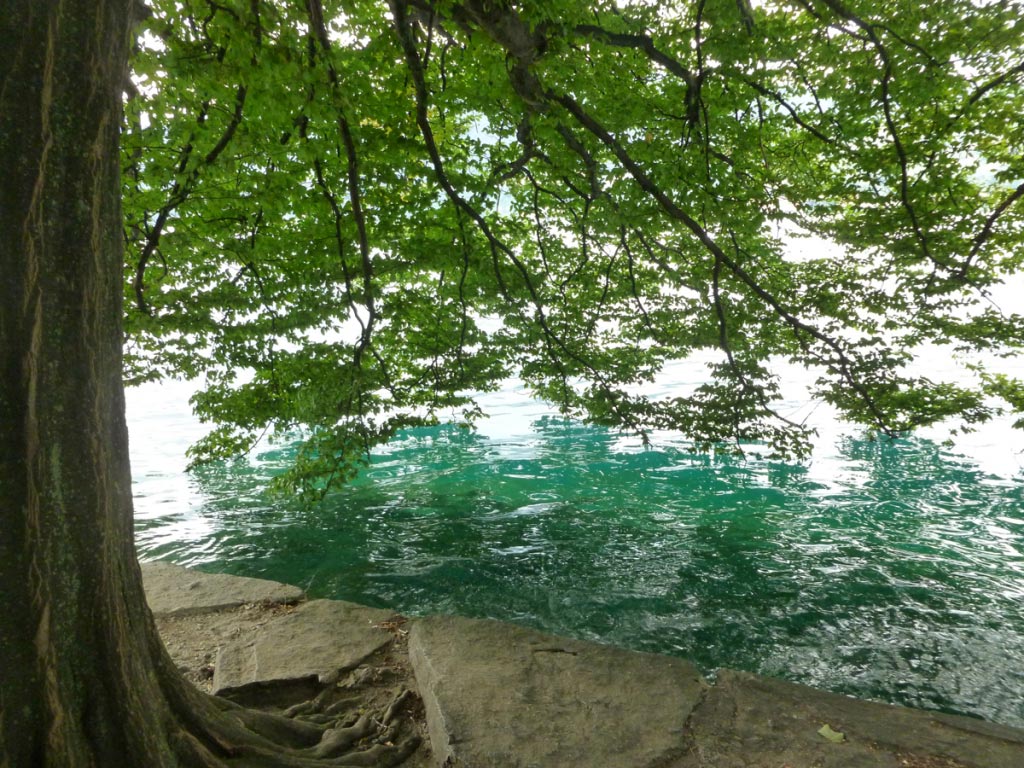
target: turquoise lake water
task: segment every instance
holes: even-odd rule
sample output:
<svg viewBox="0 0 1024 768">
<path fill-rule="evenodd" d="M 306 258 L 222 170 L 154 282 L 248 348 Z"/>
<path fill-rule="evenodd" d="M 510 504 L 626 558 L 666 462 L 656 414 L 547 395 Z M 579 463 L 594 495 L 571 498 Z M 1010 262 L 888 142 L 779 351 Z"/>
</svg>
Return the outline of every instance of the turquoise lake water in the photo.
<svg viewBox="0 0 1024 768">
<path fill-rule="evenodd" d="M 817 424 L 822 434 L 814 456 L 803 464 L 694 455 L 673 435 L 657 435 L 654 450 L 644 450 L 636 439 L 558 419 L 514 386 L 484 399 L 492 418 L 475 435 L 449 426 L 406 432 L 377 454 L 362 478 L 311 509 L 263 496 L 265 481 L 288 461 L 290 446 L 265 445 L 249 460 L 184 473 L 183 449 L 203 432 L 186 411 L 187 384 L 174 383 L 128 392 L 140 556 L 301 585 L 313 596 L 348 599 L 413 615 L 436 612 L 506 619 L 562 634 L 690 658 L 707 674 L 721 666 L 753 671 L 867 698 L 972 715 L 1024 727 L 1024 439 L 998 423 L 951 448 L 929 437 L 873 442 L 835 423 L 827 412 L 795 398 L 790 412 Z"/>
</svg>

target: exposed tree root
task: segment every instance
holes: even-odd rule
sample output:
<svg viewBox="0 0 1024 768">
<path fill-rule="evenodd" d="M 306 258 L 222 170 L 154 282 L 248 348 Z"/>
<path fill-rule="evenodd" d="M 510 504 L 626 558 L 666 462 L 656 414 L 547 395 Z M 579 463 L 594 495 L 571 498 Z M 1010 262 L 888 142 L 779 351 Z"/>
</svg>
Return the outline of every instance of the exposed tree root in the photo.
<svg viewBox="0 0 1024 768">
<path fill-rule="evenodd" d="M 406 761 L 420 746 L 421 739 L 409 712 L 417 697 L 410 690 L 400 689 L 389 701 L 370 707 L 339 685 L 329 685 L 309 700 L 288 708 L 282 714 L 247 708 L 230 701 L 202 693 L 175 674 L 167 681 L 168 697 L 181 727 L 172 738 L 173 747 L 182 765 L 198 768 L 321 768 L 325 766 L 368 766 L 374 768 L 390 768 Z"/>
<path fill-rule="evenodd" d="M 301 720 L 273 715 L 259 710 L 244 708 L 222 699 L 215 702 L 248 729 L 270 740 L 292 748 L 307 748 L 318 744 L 324 736 L 327 730 L 324 726 Z"/>
<path fill-rule="evenodd" d="M 347 753 L 354 744 L 367 737 L 376 730 L 373 719 L 370 714 L 363 714 L 356 723 L 350 726 L 333 728 L 326 732 L 318 745 L 311 750 L 311 754 L 316 757 L 334 757 Z"/>
</svg>

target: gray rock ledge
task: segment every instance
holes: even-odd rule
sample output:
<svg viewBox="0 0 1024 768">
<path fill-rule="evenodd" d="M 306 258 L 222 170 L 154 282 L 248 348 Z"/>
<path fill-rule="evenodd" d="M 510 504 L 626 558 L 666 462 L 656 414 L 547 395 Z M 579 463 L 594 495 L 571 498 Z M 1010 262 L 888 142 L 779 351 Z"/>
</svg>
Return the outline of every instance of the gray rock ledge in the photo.
<svg viewBox="0 0 1024 768">
<path fill-rule="evenodd" d="M 1024 764 L 1024 730 L 967 718 L 859 700 L 753 674 L 723 670 L 710 688 L 686 660 L 556 637 L 502 622 L 451 617 L 429 617 L 409 621 L 408 652 L 425 709 L 433 757 L 440 768 L 981 768 L 1021 768 Z M 315 600 L 278 613 L 248 635 L 229 639 L 220 649 L 214 673 L 215 688 L 221 692 L 285 681 L 326 680 L 364 661 L 393 640 L 387 625 L 395 614 L 339 601 Z M 300 589 L 262 580 L 203 573 L 163 563 L 143 564 L 144 582 L 154 613 L 172 617 L 214 612 L 258 602 L 294 603 L 303 597 Z M 825 724 L 843 739 L 834 743 L 819 732 Z"/>
<path fill-rule="evenodd" d="M 679 768 L 759 768 L 763 766 L 781 766 L 827 768 L 1021 768 L 1024 764 L 1024 731 L 969 718 L 855 699 L 777 679 L 723 669 L 689 724 L 694 747 Z M 818 732 L 825 725 L 844 736 L 842 742 L 832 742 Z"/>
<path fill-rule="evenodd" d="M 141 564 L 144 587 L 151 611 L 158 616 L 179 616 L 225 610 L 252 603 L 268 602 L 282 604 L 295 604 L 304 598 L 304 592 L 296 587 L 267 580 L 222 574 L 209 574 L 164 562 L 150 562 Z"/>
<path fill-rule="evenodd" d="M 502 622 L 451 617 L 430 617 L 414 621 L 409 635 L 409 654 L 425 706 L 432 747 L 438 765 L 480 768 L 546 768 L 577 766 L 592 768 L 657 768 L 680 756 L 686 747 L 684 725 L 707 687 L 691 664 L 681 659 L 629 651 L 610 646 L 555 637 Z"/>
<path fill-rule="evenodd" d="M 392 641 L 392 634 L 381 625 L 396 618 L 393 612 L 370 608 L 347 602 L 331 600 L 313 600 L 269 623 L 257 634 L 232 641 L 219 650 L 214 670 L 213 693 L 220 694 L 238 691 L 247 687 L 315 679 L 323 683 L 336 679 L 340 673 L 356 667 Z"/>
</svg>

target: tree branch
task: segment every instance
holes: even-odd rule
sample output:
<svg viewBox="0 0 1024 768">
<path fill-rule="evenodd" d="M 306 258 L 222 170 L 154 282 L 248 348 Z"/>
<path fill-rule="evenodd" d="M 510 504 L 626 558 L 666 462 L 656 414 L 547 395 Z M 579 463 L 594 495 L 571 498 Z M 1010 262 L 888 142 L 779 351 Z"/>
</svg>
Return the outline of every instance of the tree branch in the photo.
<svg viewBox="0 0 1024 768">
<path fill-rule="evenodd" d="M 670 216 L 685 225 L 712 255 L 721 262 L 784 320 L 795 333 L 802 332 L 814 338 L 829 348 L 836 354 L 842 376 L 858 395 L 871 414 L 878 428 L 887 434 L 892 432 L 887 419 L 863 383 L 854 375 L 852 359 L 837 341 L 801 320 L 786 308 L 735 261 L 729 257 L 700 224 L 676 204 L 643 170 L 616 139 L 571 97 L 548 92 L 548 99 L 560 104 L 582 125 L 602 141 L 612 152 L 641 188 L 656 201 Z"/>
<path fill-rule="evenodd" d="M 688 88 L 697 89 L 697 79 L 694 74 L 677 59 L 669 55 L 656 47 L 653 40 L 650 36 L 637 34 L 612 32 L 600 26 L 591 24 L 581 24 L 573 28 L 576 34 L 598 40 L 610 46 L 630 48 L 641 51 L 652 61 L 656 63 L 685 82 Z"/>
<path fill-rule="evenodd" d="M 625 410 L 618 405 L 616 394 L 604 375 L 591 363 L 567 344 L 564 339 L 552 330 L 533 279 L 523 262 L 492 230 L 484 216 L 459 194 L 449 178 L 436 143 L 427 110 L 429 100 L 422 60 L 412 37 L 406 14 L 407 0 L 388 0 L 394 16 L 394 23 L 412 76 L 416 98 L 416 117 L 435 175 L 446 194 L 455 206 L 466 213 L 489 242 L 494 268 L 500 291 L 511 304 L 515 304 L 501 275 L 499 254 L 508 259 L 522 278 L 536 314 L 536 319 L 544 338 L 548 356 L 565 381 L 568 377 L 561 355 L 556 354 L 556 347 L 564 356 L 580 364 L 604 393 L 621 423 L 647 440 L 646 430 Z M 492 16 L 489 23 L 498 24 Z"/>
<path fill-rule="evenodd" d="M 160 238 L 171 214 L 186 201 L 198 182 L 202 168 L 213 165 L 229 144 L 242 120 L 247 91 L 246 86 L 240 85 L 236 91 L 235 106 L 232 117 L 218 141 L 202 160 L 189 174 L 184 181 L 175 181 L 168 200 L 158 213 L 152 228 L 147 234 L 146 240 L 136 266 L 133 284 L 138 309 L 145 314 L 151 314 L 144 296 L 145 287 L 144 274 L 148 264 L 159 244 Z M 190 143 L 179 167 L 179 172 L 183 172 L 193 147 Z"/>
<path fill-rule="evenodd" d="M 377 316 L 373 278 L 374 272 L 370 251 L 365 214 L 362 204 L 360 188 L 360 170 L 355 142 L 349 121 L 342 108 L 339 104 L 336 108 L 339 129 L 347 160 L 346 172 L 350 206 L 358 234 L 358 246 L 361 258 L 364 299 L 367 309 L 367 321 L 363 326 L 359 344 L 356 348 L 354 364 L 358 369 L 362 354 L 369 348 Z M 336 94 L 340 87 L 340 79 L 331 57 L 331 44 L 324 21 L 321 0 L 307 0 L 311 29 L 320 45 L 327 68 L 332 89 Z"/>
</svg>

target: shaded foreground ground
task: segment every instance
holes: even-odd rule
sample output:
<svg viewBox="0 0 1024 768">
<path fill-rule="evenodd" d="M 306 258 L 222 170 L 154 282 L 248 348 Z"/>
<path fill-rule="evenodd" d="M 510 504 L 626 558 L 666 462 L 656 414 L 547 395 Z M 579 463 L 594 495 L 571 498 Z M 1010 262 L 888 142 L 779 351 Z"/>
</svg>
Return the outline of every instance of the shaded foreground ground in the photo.
<svg viewBox="0 0 1024 768">
<path fill-rule="evenodd" d="M 199 687 L 247 706 L 315 719 L 318 713 L 298 711 L 295 705 L 312 700 L 350 717 L 354 754 L 397 739 L 422 738 L 422 744 L 402 765 L 489 768 L 1019 768 L 1024 765 L 1024 731 L 981 721 L 857 700 L 770 678 L 722 669 L 711 686 L 684 660 L 556 637 L 500 622 L 448 617 L 414 619 L 341 601 L 305 600 L 300 589 L 267 581 L 203 573 L 163 563 L 143 565 L 147 593 L 166 646 L 186 675 Z"/>
</svg>

